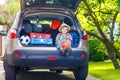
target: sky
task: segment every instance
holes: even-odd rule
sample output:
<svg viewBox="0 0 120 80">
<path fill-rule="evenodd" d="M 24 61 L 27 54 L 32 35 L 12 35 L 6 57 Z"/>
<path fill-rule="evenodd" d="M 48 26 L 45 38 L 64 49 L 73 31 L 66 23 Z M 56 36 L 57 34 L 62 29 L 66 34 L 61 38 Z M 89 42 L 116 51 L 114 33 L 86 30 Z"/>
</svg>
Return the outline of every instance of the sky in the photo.
<svg viewBox="0 0 120 80">
<path fill-rule="evenodd" d="M 0 5 L 1 5 L 5 3 L 5 0 L 0 0 Z"/>
</svg>

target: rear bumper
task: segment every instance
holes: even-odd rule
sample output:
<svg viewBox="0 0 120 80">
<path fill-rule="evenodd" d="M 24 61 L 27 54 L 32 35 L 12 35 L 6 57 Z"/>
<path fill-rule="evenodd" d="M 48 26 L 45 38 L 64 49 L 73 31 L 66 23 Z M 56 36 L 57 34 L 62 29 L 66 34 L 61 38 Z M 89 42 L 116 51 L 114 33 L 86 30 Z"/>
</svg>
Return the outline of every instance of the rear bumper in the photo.
<svg viewBox="0 0 120 80">
<path fill-rule="evenodd" d="M 48 50 L 44 51 L 45 50 L 41 51 L 43 50 L 17 50 L 15 51 L 11 54 L 7 54 L 6 59 L 9 65 L 13 66 L 24 67 L 34 67 L 44 69 L 53 69 L 51 68 L 56 69 L 54 68 L 58 69 L 56 68 L 60 69 L 64 69 L 64 68 L 66 69 L 80 67 L 86 66 L 88 63 L 88 54 L 86 52 L 78 50 L 76 51 L 72 51 L 71 55 L 69 56 L 62 56 L 62 54 L 54 50 L 48 51 L 50 50 L 46 51 Z M 84 53 L 85 55 L 85 57 L 78 56 L 83 53 Z M 20 54 L 20 55 L 18 54 L 16 57 L 16 53 L 21 53 Z"/>
</svg>

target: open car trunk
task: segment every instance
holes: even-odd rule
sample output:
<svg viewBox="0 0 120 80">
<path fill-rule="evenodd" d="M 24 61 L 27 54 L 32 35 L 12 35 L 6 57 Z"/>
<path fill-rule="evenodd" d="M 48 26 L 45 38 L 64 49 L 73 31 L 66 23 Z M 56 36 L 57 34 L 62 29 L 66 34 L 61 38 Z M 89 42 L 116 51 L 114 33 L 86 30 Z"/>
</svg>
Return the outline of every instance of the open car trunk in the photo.
<svg viewBox="0 0 120 80">
<path fill-rule="evenodd" d="M 60 15 L 56 14 L 51 14 L 45 13 L 47 14 L 43 13 L 45 14 L 32 14 L 25 16 L 22 22 L 22 26 L 20 32 L 19 38 L 22 45 L 25 46 L 55 46 L 55 42 L 56 36 L 59 32 L 58 29 L 63 22 L 67 24 L 71 27 L 71 29 L 69 33 L 70 33 L 73 39 L 72 42 L 72 47 L 77 47 L 80 41 L 80 35 L 77 30 L 77 29 L 74 24 L 71 17 L 67 16 Z"/>
</svg>

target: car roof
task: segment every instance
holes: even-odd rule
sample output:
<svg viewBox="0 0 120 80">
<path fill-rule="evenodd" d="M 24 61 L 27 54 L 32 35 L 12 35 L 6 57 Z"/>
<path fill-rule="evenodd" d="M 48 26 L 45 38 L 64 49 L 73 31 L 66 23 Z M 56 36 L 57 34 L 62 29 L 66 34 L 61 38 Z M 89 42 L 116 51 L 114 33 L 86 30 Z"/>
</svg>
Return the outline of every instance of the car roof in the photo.
<svg viewBox="0 0 120 80">
<path fill-rule="evenodd" d="M 43 8 L 49 8 L 62 9 L 68 9 L 72 11 L 75 11 L 79 5 L 79 3 L 83 0 L 21 0 L 21 11 L 26 9 L 27 8 L 36 8 L 34 7 L 39 8 L 45 9 Z"/>
</svg>

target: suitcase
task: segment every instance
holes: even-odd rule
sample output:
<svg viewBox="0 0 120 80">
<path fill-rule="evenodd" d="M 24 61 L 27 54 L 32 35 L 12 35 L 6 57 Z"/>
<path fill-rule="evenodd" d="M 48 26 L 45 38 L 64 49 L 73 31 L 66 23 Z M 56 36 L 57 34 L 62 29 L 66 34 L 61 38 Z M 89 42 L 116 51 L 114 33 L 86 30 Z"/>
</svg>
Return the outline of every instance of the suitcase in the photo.
<svg viewBox="0 0 120 80">
<path fill-rule="evenodd" d="M 51 38 L 51 34 L 47 34 L 41 33 L 30 32 L 30 38 Z"/>
<path fill-rule="evenodd" d="M 51 38 L 30 38 L 30 44 L 43 45 L 53 45 L 53 39 Z"/>
<path fill-rule="evenodd" d="M 71 46 L 74 47 L 78 46 L 79 42 L 79 35 L 75 32 L 70 32 L 71 35 L 73 40 L 72 41 Z"/>
</svg>

